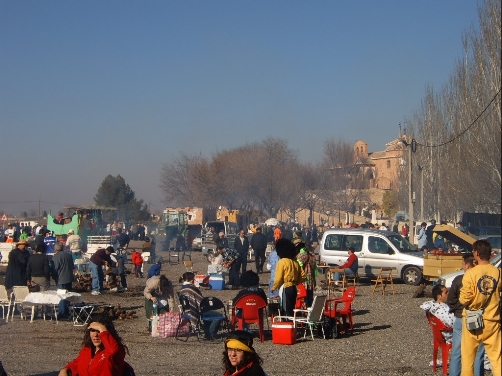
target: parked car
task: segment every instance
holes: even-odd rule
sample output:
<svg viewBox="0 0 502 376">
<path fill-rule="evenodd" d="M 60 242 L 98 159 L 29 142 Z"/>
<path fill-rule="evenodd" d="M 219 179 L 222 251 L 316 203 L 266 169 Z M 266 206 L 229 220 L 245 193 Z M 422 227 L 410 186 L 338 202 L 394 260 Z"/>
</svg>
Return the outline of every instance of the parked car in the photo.
<svg viewBox="0 0 502 376">
<path fill-rule="evenodd" d="M 434 285 L 438 285 L 436 284 L 442 285 L 448 288 L 448 290 L 451 286 L 453 280 L 456 276 L 465 274 L 464 273 L 464 269 L 460 269 L 460 270 L 446 274 L 442 276 L 434 282 Z M 500 268 L 501 266 L 501 253 L 497 253 L 490 259 L 490 263 L 495 266 Z"/>
<path fill-rule="evenodd" d="M 331 266 L 341 266 L 348 258 L 347 249 L 352 246 L 358 259 L 358 276 L 372 278 L 377 276 L 383 267 L 393 267 L 393 277 L 403 279 L 405 283 L 412 285 L 419 285 L 423 278 L 423 268 L 424 264 L 423 253 L 400 235 L 389 231 L 364 229 L 330 229 L 325 231 L 319 245 L 319 261 Z"/>
</svg>

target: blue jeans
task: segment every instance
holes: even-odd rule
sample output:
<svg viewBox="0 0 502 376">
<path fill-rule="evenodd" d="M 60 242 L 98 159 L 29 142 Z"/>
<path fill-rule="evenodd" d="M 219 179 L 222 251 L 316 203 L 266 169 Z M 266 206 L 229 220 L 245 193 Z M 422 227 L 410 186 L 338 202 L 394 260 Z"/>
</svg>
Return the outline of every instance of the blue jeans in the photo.
<svg viewBox="0 0 502 376">
<path fill-rule="evenodd" d="M 203 320 L 205 336 L 207 338 L 214 338 L 217 332 L 222 318 L 223 318 L 223 314 L 221 312 L 215 311 L 208 311 L 203 314 Z"/>
<path fill-rule="evenodd" d="M 348 268 L 347 268 L 345 269 L 344 269 L 346 276 L 353 275 L 356 273 L 356 272 Z M 340 281 L 340 274 L 339 272 L 335 272 L 333 279 L 338 281 L 339 279 Z"/>
<path fill-rule="evenodd" d="M 102 266 L 99 266 L 93 263 L 94 262 L 89 262 L 89 266 L 92 274 L 92 291 L 96 291 L 100 292 L 103 288 L 104 273 L 103 272 Z"/>
<path fill-rule="evenodd" d="M 69 313 L 69 302 L 64 299 L 59 302 L 58 309 L 58 316 L 67 316 Z M 72 283 L 67 283 L 65 284 L 59 284 L 57 285 L 57 289 L 65 289 L 69 291 L 71 291 L 72 287 Z"/>
<path fill-rule="evenodd" d="M 452 347 L 450 355 L 449 372 L 449 376 L 461 376 L 461 347 L 462 325 L 462 318 L 455 317 L 453 328 Z M 480 343 L 477 352 L 474 364 L 474 376 L 484 376 L 484 347 L 483 343 Z"/>
</svg>

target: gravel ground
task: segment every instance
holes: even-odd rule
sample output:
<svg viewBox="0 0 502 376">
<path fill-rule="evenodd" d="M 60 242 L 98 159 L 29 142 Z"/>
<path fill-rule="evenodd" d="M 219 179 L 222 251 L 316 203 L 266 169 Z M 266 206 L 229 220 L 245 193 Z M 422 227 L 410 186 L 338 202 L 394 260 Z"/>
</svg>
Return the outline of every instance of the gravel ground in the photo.
<svg viewBox="0 0 502 376">
<path fill-rule="evenodd" d="M 418 307 L 422 302 L 430 299 L 430 286 L 426 291 L 426 298 L 411 298 L 417 287 L 406 285 L 397 281 L 395 285 L 396 295 L 371 294 L 373 286 L 364 278 L 357 287 L 357 293 L 353 304 L 355 327 L 353 335 L 345 335 L 335 339 L 302 340 L 291 346 L 271 344 L 271 332 L 267 332 L 264 344 L 255 339 L 255 349 L 263 359 L 263 367 L 270 376 L 279 375 L 434 375 L 429 364 L 432 358 L 432 335 L 423 311 Z M 198 341 L 193 336 L 186 343 L 170 338 L 166 339 L 152 338 L 146 331 L 147 323 L 142 306 L 144 301 L 142 295 L 129 291 L 124 293 L 109 293 L 97 297 L 85 292 L 83 296 L 85 303 L 115 305 L 137 308 L 139 319 L 115 320 L 115 326 L 129 349 L 130 355 L 125 358 L 134 368 L 137 375 L 223 375 L 221 363 L 223 345 Z M 16 316 L 13 322 L 0 321 L 0 359 L 9 375 L 57 375 L 59 370 L 79 353 L 84 327 L 75 327 L 68 321 L 60 322 L 37 320 L 31 323 Z M 175 289 L 179 289 L 178 278 L 185 270 L 183 265 L 163 265 L 163 272 L 175 283 Z M 211 295 L 227 301 L 236 295 L 236 291 L 202 290 L 205 296 Z M 200 253 L 194 252 L 192 258 L 196 268 L 204 272 L 208 264 Z M 144 285 L 145 279 L 136 279 L 129 274 L 128 281 L 130 289 Z M 260 282 L 268 284 L 269 273 L 263 273 Z M 248 267 L 254 268 L 254 262 L 249 262 Z M 441 367 L 436 373 L 441 375 Z"/>
</svg>

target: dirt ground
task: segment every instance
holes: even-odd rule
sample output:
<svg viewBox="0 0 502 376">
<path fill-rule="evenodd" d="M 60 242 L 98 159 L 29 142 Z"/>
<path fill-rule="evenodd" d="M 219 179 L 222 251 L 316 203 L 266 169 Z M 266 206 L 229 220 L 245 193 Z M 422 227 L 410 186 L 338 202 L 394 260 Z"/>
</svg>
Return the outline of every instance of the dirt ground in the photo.
<svg viewBox="0 0 502 376">
<path fill-rule="evenodd" d="M 255 339 L 255 349 L 263 359 L 263 367 L 269 375 L 434 375 L 429 364 L 432 358 L 432 336 L 424 313 L 418 306 L 430 297 L 413 299 L 412 294 L 417 288 L 396 282 L 396 295 L 372 294 L 373 285 L 363 279 L 358 286 L 354 306 L 355 331 L 353 335 L 347 334 L 335 339 L 300 340 L 294 346 L 274 345 L 271 340 L 271 332 L 267 330 L 264 344 Z M 223 347 L 222 343 L 200 342 L 193 336 L 185 343 L 172 338 L 162 339 L 151 337 L 147 331 L 147 322 L 143 308 L 144 298 L 140 292 L 146 279 L 136 279 L 130 273 L 128 277 L 129 291 L 122 293 L 109 293 L 98 296 L 83 292 L 83 300 L 87 303 L 103 305 L 119 305 L 137 311 L 138 319 L 116 320 L 114 324 L 128 347 L 130 355 L 125 358 L 134 368 L 137 375 L 223 375 L 221 363 Z M 48 321 L 38 318 L 32 323 L 15 315 L 12 322 L 0 321 L 0 359 L 9 375 L 23 375 L 54 376 L 69 361 L 77 355 L 81 345 L 84 328 L 74 326 L 70 321 Z M 179 289 L 178 279 L 185 270 L 183 264 L 171 265 L 164 263 L 162 271 L 175 284 L 175 290 Z M 236 295 L 237 291 L 229 290 L 202 290 L 204 296 L 215 296 L 226 302 Z M 191 255 L 196 268 L 203 273 L 207 270 L 208 263 L 200 253 L 195 252 Z M 268 284 L 269 272 L 260 275 L 262 284 Z M 5 268 L 0 270 L 0 283 L 3 283 Z M 254 269 L 254 261 L 249 261 L 248 269 Z M 168 261 L 168 254 L 164 253 L 163 259 Z"/>
</svg>

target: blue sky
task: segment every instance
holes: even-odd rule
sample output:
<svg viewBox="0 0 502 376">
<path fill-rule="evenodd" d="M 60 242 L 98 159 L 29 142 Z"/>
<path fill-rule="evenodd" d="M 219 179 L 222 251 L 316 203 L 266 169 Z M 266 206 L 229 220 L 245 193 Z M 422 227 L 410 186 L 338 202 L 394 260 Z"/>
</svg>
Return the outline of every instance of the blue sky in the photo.
<svg viewBox="0 0 502 376">
<path fill-rule="evenodd" d="M 207 154 L 275 136 L 286 139 L 303 161 L 321 160 L 323 140 L 335 136 L 353 142 L 360 138 L 368 142 L 370 151 L 381 150 L 398 135 L 398 124 L 418 109 L 426 87 L 431 84 L 437 91 L 446 82 L 462 52 L 461 36 L 471 27 L 477 27 L 477 2 L 464 0 L 242 1 L 0 1 L 0 126 L 3 136 L 0 142 L 0 210 L 14 215 L 23 210 L 37 209 L 40 197 L 43 209 L 56 211 L 64 205 L 92 204 L 95 193 L 106 175 L 122 175 L 140 199 L 151 205 L 153 211 L 164 207 L 158 180 L 162 164 L 182 152 Z"/>
</svg>

